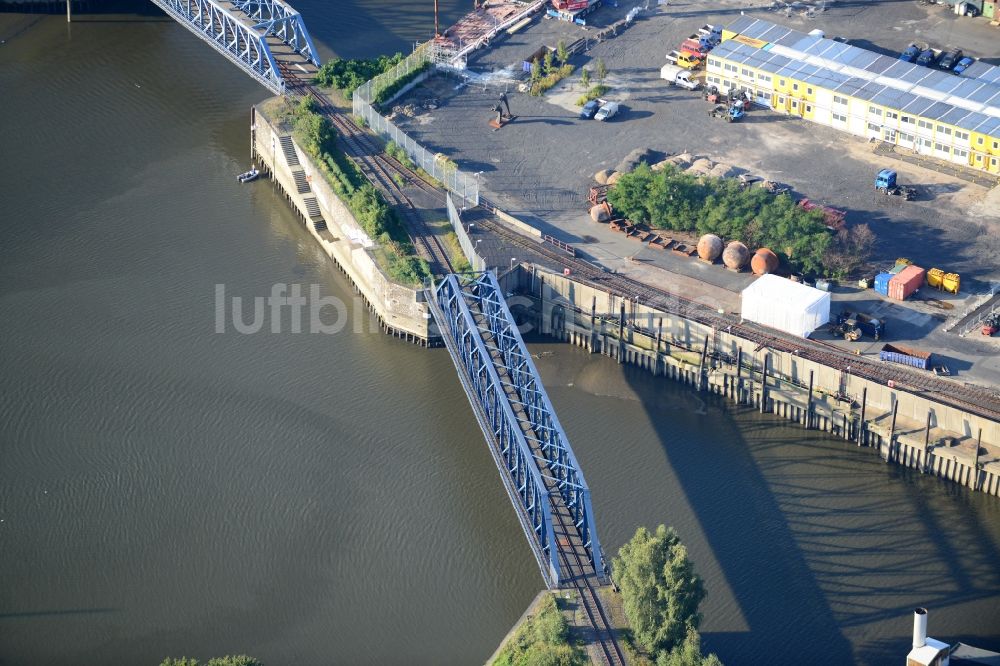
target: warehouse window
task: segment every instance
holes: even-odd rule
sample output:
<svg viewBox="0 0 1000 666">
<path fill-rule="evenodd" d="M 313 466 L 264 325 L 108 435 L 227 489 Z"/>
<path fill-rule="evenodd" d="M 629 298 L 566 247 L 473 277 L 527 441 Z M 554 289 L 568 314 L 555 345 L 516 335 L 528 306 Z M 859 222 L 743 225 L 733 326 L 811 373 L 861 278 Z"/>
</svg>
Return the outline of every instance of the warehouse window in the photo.
<svg viewBox="0 0 1000 666">
<path fill-rule="evenodd" d="M 798 83 L 793 83 L 792 87 L 793 91 L 798 91 L 799 87 Z"/>
<path fill-rule="evenodd" d="M 783 79 L 779 79 L 779 85 L 781 86 L 785 86 L 786 84 L 786 80 Z"/>
<path fill-rule="evenodd" d="M 805 112 L 807 113 L 811 113 L 812 111 L 812 106 L 807 104 L 805 107 Z"/>
<path fill-rule="evenodd" d="M 719 67 L 721 63 L 718 59 L 714 58 L 709 58 L 707 62 L 709 66 L 714 67 Z"/>
<path fill-rule="evenodd" d="M 912 117 L 908 116 L 902 116 L 900 120 L 901 120 L 902 123 L 910 124 L 914 124 L 916 120 Z"/>
<path fill-rule="evenodd" d="M 1000 147 L 1000 143 L 997 142 L 999 141 L 993 141 L 992 146 L 993 149 L 996 150 Z"/>
<path fill-rule="evenodd" d="M 917 125 L 918 123 L 918 127 L 929 130 L 933 128 L 933 126 L 931 122 L 923 120 L 918 120 Z"/>
<path fill-rule="evenodd" d="M 834 95 L 833 99 L 834 103 L 844 105 L 848 104 L 848 102 L 847 98 Z"/>
<path fill-rule="evenodd" d="M 886 118 L 891 119 L 898 119 L 898 115 L 896 112 L 888 111 L 886 113 Z"/>
<path fill-rule="evenodd" d="M 948 147 L 940 143 L 935 143 L 934 146 L 935 150 L 939 151 L 946 152 L 948 151 Z"/>
<path fill-rule="evenodd" d="M 876 132 L 880 131 L 881 127 L 881 126 L 875 123 L 873 123 L 869 122 L 867 126 L 868 126 L 868 129 Z"/>
<path fill-rule="evenodd" d="M 921 139 L 919 143 L 925 147 L 929 148 L 931 147 L 933 142 L 929 139 Z"/>
<path fill-rule="evenodd" d="M 869 113 L 879 116 L 883 115 L 882 114 L 882 110 L 877 107 L 873 106 L 869 106 Z"/>
<path fill-rule="evenodd" d="M 741 74 L 745 77 L 749 78 L 753 78 L 753 74 L 751 70 L 746 68 L 741 69 Z"/>
<path fill-rule="evenodd" d="M 981 137 L 980 136 L 977 140 L 978 145 L 983 145 L 984 143 L 984 139 Z"/>
<path fill-rule="evenodd" d="M 939 125 L 937 127 L 938 132 L 939 132 L 945 135 L 950 136 L 952 135 L 952 131 L 951 128 L 945 126 Z"/>
<path fill-rule="evenodd" d="M 832 116 L 834 120 L 847 123 L 847 119 L 846 115 L 836 114 L 838 113 L 833 113 Z"/>
<path fill-rule="evenodd" d="M 955 137 L 957 140 L 961 140 L 966 141 L 969 139 L 969 134 L 968 132 L 956 131 L 955 133 Z"/>
<path fill-rule="evenodd" d="M 808 95 L 812 95 L 814 93 L 813 88 L 809 87 L 808 86 L 806 91 Z"/>
<path fill-rule="evenodd" d="M 758 77 L 760 81 L 770 84 L 772 80 L 770 75 L 760 74 L 759 73 Z"/>
<path fill-rule="evenodd" d="M 963 149 L 954 149 L 953 153 L 954 157 L 958 158 L 967 159 L 968 155 L 968 151 Z"/>
</svg>

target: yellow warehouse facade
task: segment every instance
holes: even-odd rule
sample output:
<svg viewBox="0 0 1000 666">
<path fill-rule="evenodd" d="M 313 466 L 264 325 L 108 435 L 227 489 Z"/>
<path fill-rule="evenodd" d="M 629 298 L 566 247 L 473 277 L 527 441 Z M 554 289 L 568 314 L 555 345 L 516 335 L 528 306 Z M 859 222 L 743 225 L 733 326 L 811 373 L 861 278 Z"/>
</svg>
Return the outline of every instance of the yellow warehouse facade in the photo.
<svg viewBox="0 0 1000 666">
<path fill-rule="evenodd" d="M 723 41 L 709 53 L 707 61 L 707 82 L 724 92 L 734 89 L 744 90 L 756 104 L 866 138 L 873 138 L 913 150 L 919 153 L 1000 175 L 1000 68 L 978 61 L 959 75 L 906 62 L 837 41 L 796 31 L 767 21 L 743 16 L 721 32 Z"/>
</svg>

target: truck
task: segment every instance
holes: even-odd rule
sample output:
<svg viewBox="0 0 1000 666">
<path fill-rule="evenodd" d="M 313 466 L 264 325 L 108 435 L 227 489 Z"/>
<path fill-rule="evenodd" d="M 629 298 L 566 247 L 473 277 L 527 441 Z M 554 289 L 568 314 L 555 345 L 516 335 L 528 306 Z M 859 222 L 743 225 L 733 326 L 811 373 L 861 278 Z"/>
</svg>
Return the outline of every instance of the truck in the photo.
<svg viewBox="0 0 1000 666">
<path fill-rule="evenodd" d="M 595 119 L 601 121 L 607 120 L 615 116 L 619 110 L 619 104 L 616 102 L 605 102 L 602 100 L 598 100 L 602 102 L 602 105 L 595 115 Z"/>
<path fill-rule="evenodd" d="M 661 78 L 665 80 L 670 84 L 690 90 L 697 90 L 700 86 L 700 82 L 696 80 L 692 80 L 690 71 L 677 65 L 667 63 L 661 69 Z"/>
<path fill-rule="evenodd" d="M 717 45 L 721 42 L 722 34 L 722 27 L 717 25 L 707 24 L 697 30 L 698 35 L 707 38 L 709 44 L 713 47 Z"/>
<path fill-rule="evenodd" d="M 668 64 L 674 64 L 688 70 L 692 70 L 701 66 L 703 59 L 692 53 L 688 52 L 679 52 L 673 49 L 666 57 Z"/>
<path fill-rule="evenodd" d="M 837 318 L 837 326 L 845 325 L 858 331 L 859 335 L 854 340 L 860 339 L 860 335 L 866 335 L 878 341 L 884 337 L 885 333 L 885 321 L 871 317 L 863 313 L 841 312 Z"/>
<path fill-rule="evenodd" d="M 691 35 L 682 42 L 679 49 L 682 53 L 686 51 L 695 55 L 702 59 L 706 58 L 708 53 L 714 45 L 710 42 L 708 37 L 696 33 Z"/>
<path fill-rule="evenodd" d="M 888 169 L 881 169 L 876 176 L 874 183 L 877 191 L 889 196 L 899 196 L 908 201 L 913 200 L 916 195 L 916 190 L 910 187 L 899 185 L 897 181 L 897 174 L 894 170 Z"/>
<path fill-rule="evenodd" d="M 885 344 L 880 352 L 880 360 L 909 366 L 925 370 L 930 368 L 932 353 L 901 346 L 896 346 L 889 344 Z"/>
<path fill-rule="evenodd" d="M 548 15 L 556 19 L 577 23 L 581 25 L 586 25 L 585 17 L 602 6 L 604 0 L 551 0 L 552 7 L 547 12 Z"/>
</svg>

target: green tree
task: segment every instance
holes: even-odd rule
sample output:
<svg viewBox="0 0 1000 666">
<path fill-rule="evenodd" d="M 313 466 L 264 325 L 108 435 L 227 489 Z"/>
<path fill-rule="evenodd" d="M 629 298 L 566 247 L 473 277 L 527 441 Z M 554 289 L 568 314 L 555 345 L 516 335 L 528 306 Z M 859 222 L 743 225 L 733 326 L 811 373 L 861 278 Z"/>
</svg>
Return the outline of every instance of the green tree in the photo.
<svg viewBox="0 0 1000 666">
<path fill-rule="evenodd" d="M 585 89 L 589 87 L 591 78 L 590 76 L 590 72 L 587 68 L 583 68 L 581 74 L 581 84 Z"/>
<path fill-rule="evenodd" d="M 551 74 L 553 70 L 554 52 L 547 49 L 543 57 L 544 65 L 544 74 L 547 75 Z"/>
<path fill-rule="evenodd" d="M 604 82 L 608 74 L 608 70 L 602 58 L 597 58 L 595 65 L 595 73 L 598 80 L 602 83 Z"/>
<path fill-rule="evenodd" d="M 660 653 L 656 661 L 656 666 L 723 666 L 721 661 L 714 653 L 706 656 L 702 654 L 700 634 L 694 629 L 689 627 L 683 643 L 669 652 L 665 651 Z"/>
<path fill-rule="evenodd" d="M 567 64 L 569 57 L 569 53 L 564 40 L 560 40 L 557 44 L 556 54 L 560 65 L 564 66 Z"/>
<path fill-rule="evenodd" d="M 246 655 L 229 655 L 222 657 L 211 658 L 204 666 L 264 666 L 261 662 L 254 658 Z M 168 658 L 163 661 L 160 666 L 200 666 L 198 660 L 185 657 L 179 659 L 175 658 Z"/>
<path fill-rule="evenodd" d="M 643 527 L 638 529 L 632 539 L 621 548 L 613 566 L 613 579 L 621 591 L 625 614 L 638 642 L 651 653 L 671 650 L 683 642 L 690 628 L 697 629 L 702 618 L 697 608 L 706 595 L 702 579 L 695 573 L 693 563 L 689 560 L 686 549 L 673 529 L 660 525 L 653 534 Z"/>
<path fill-rule="evenodd" d="M 532 61 L 531 66 L 531 70 L 530 77 L 532 82 L 536 81 L 541 78 L 541 63 L 537 58 Z"/>
</svg>

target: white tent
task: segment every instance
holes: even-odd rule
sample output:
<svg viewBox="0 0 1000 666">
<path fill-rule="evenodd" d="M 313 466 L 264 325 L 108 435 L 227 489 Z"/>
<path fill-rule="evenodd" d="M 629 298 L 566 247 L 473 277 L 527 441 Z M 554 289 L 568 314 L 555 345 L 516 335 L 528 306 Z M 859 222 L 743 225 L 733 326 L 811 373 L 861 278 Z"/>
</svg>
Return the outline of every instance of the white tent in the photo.
<svg viewBox="0 0 1000 666">
<path fill-rule="evenodd" d="M 760 277 L 742 292 L 742 306 L 741 315 L 743 319 L 774 328 L 795 335 L 806 337 L 819 327 L 830 321 L 830 294 L 826 292 L 771 274 L 767 274 Z"/>
</svg>

